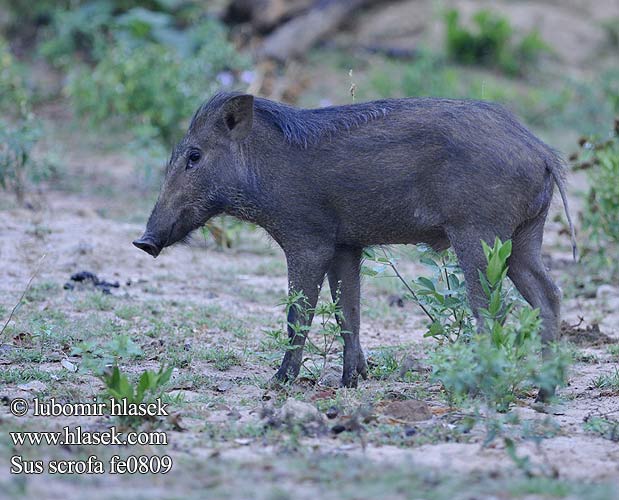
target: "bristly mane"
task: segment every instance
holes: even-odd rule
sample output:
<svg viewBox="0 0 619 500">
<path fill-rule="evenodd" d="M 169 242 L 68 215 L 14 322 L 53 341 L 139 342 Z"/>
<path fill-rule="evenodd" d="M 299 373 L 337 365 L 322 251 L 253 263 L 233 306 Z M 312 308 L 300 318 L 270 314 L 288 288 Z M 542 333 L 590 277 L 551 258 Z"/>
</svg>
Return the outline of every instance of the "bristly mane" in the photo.
<svg viewBox="0 0 619 500">
<path fill-rule="evenodd" d="M 264 121 L 277 127 L 283 133 L 286 140 L 290 143 L 305 148 L 310 144 L 314 144 L 326 136 L 330 136 L 344 130 L 349 131 L 376 119 L 384 117 L 395 108 L 393 102 L 384 100 L 350 105 L 334 106 L 312 109 L 297 108 L 263 98 L 255 97 L 254 102 L 254 113 Z M 192 123 L 204 112 L 216 109 L 228 99 L 240 93 L 221 92 L 215 95 L 198 109 L 192 120 Z"/>
</svg>

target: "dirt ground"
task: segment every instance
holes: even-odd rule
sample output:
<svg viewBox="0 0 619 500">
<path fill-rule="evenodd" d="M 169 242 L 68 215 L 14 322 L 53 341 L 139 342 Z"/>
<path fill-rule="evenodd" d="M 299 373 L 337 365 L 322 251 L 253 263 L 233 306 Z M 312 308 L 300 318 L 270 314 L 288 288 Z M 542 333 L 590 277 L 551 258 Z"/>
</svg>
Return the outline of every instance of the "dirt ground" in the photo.
<svg viewBox="0 0 619 500">
<path fill-rule="evenodd" d="M 130 244 L 141 235 L 153 198 L 140 173 L 138 152 L 122 153 L 112 137 L 92 137 L 70 127 L 65 102 L 42 109 L 51 133 L 43 147 L 53 151 L 62 168 L 62 183 L 29 193 L 27 207 L 18 207 L 10 194 L 0 191 L 0 329 L 16 304 L 20 305 L 0 337 L 0 498 L 88 499 L 384 499 L 619 499 L 619 284 L 585 281 L 581 290 L 573 284 L 588 272 L 573 261 L 559 200 L 546 224 L 545 261 L 564 292 L 562 337 L 573 354 L 568 383 L 549 407 L 534 404 L 535 392 L 520 397 L 510 415 L 519 423 L 504 421 L 496 437 L 492 416 L 451 406 L 441 386 L 431 380 L 428 358 L 437 341 L 426 337 L 426 316 L 411 302 L 399 302 L 404 290 L 395 278 L 380 277 L 363 279 L 361 341 L 370 365 L 370 377 L 355 389 L 340 388 L 341 351 L 337 342 L 325 362 L 314 355 L 305 368 L 322 372 L 316 384 L 308 372 L 290 387 L 274 388 L 269 382 L 283 355 L 282 333 L 285 326 L 286 265 L 281 250 L 260 230 L 244 229 L 231 249 L 217 249 L 212 240 L 197 234 L 189 245 L 166 249 L 156 261 Z M 135 377 L 166 364 L 175 368 L 163 395 L 171 416 L 141 423 L 139 429 L 166 432 L 167 446 L 13 446 L 9 431 L 57 431 L 66 426 L 97 432 L 124 425 L 111 417 L 17 417 L 10 413 L 10 403 L 17 398 L 83 402 L 102 394 L 104 387 L 89 365 L 115 352 L 122 371 Z M 553 49 L 548 62 L 574 78 L 597 73 L 600 60 L 617 56 L 599 49 L 607 37 L 604 24 L 619 16 L 618 0 L 597 1 L 494 2 L 457 1 L 465 23 L 477 9 L 491 4 L 508 17 L 519 33 L 539 28 Z M 412 47 L 422 40 L 432 49 L 443 39 L 442 23 L 427 23 L 453 2 L 406 0 L 365 9 L 333 38 L 336 47 Z M 33 460 L 83 460 L 92 454 L 106 462 L 114 455 L 171 456 L 174 464 L 168 474 L 10 474 L 12 456 Z M 350 85 L 348 69 L 291 64 L 282 70 L 283 80 L 309 80 L 299 87 L 299 104 L 347 100 Z M 401 274 L 411 279 L 429 270 L 413 261 L 410 248 L 394 248 Z M 72 274 L 87 270 L 117 286 L 108 293 L 70 281 Z M 571 207 L 576 216 L 587 188 L 583 172 L 569 175 Z M 545 139 L 568 152 L 577 139 L 558 126 Z M 315 319 L 311 337 L 318 346 L 325 340 Z M 362 71 L 354 74 L 361 93 L 370 86 Z M 322 299 L 330 297 L 326 283 Z"/>
<path fill-rule="evenodd" d="M 129 186 L 134 175 L 129 159 L 107 154 L 65 158 L 69 173 L 90 187 L 80 193 L 45 190 L 34 198 L 37 209 L 17 208 L 7 198 L 0 213 L 0 304 L 4 320 L 34 274 L 33 283 L 1 340 L 0 481 L 2 498 L 356 498 L 619 498 L 619 437 L 592 425 L 601 419 L 616 422 L 619 415 L 619 391 L 595 382 L 600 376 L 616 374 L 619 358 L 619 287 L 601 286 L 591 299 L 567 294 L 563 307 L 564 337 L 573 346 L 576 360 L 569 373 L 569 385 L 560 390 L 557 403 L 542 410 L 534 405 L 534 393 L 519 400 L 514 413 L 529 426 L 543 430 L 527 436 L 524 426 L 514 427 L 517 457 L 529 461 L 527 467 L 518 467 L 499 438 L 484 446 L 488 431 L 482 424 L 467 429 L 465 412 L 449 406 L 439 385 L 431 383 L 425 360 L 435 341 L 424 337 L 424 317 L 411 302 L 399 308 L 393 298 L 402 292 L 393 278 L 364 279 L 361 339 L 371 366 L 371 377 L 352 390 L 337 387 L 340 365 L 337 351 L 328 357 L 328 366 L 318 385 L 303 379 L 287 388 L 273 389 L 268 383 L 283 353 L 271 334 L 284 328 L 283 307 L 277 305 L 285 297 L 286 277 L 282 252 L 260 231 L 244 231 L 234 249 L 221 251 L 197 236 L 190 245 L 167 249 L 156 261 L 130 244 L 141 231 L 151 201 Z M 102 392 L 102 383 L 85 369 L 83 342 L 105 347 L 117 335 L 127 335 L 140 350 L 119 360 L 124 371 L 137 374 L 170 362 L 175 368 L 165 394 L 174 415 L 156 424 L 168 434 L 168 446 L 100 447 L 74 446 L 14 447 L 8 440 L 9 430 L 57 430 L 66 425 L 101 431 L 117 423 L 108 417 L 14 417 L 7 404 L 16 397 L 84 401 Z M 91 455 L 149 455 L 170 454 L 175 466 L 167 475 L 10 475 L 9 459 L 16 453 L 34 459 L 76 459 Z M 546 250 L 548 262 L 557 281 L 563 285 L 578 266 L 569 260 L 569 243 L 559 222 L 548 222 Z M 62 289 L 72 274 L 85 269 L 120 286 L 107 295 L 87 287 Z M 399 249 L 401 271 L 410 278 L 427 270 L 408 259 L 406 249 Z M 397 376 L 403 365 L 411 369 L 404 377 Z M 381 362 L 397 365 L 381 372 Z M 314 342 L 322 341 L 314 327 Z"/>
</svg>

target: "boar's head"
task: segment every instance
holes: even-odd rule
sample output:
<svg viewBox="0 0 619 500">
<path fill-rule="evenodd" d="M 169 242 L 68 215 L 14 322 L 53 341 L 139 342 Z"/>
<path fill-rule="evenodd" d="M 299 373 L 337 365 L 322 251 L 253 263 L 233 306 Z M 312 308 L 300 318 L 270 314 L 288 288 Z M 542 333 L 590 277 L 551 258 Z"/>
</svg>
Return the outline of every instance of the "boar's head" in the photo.
<svg viewBox="0 0 619 500">
<path fill-rule="evenodd" d="M 186 238 L 189 233 L 205 224 L 211 217 L 223 213 L 237 189 L 244 160 L 240 144 L 252 130 L 254 97 L 241 94 L 227 94 L 216 96 L 198 109 L 192 120 L 187 133 L 175 148 L 168 163 L 160 193 L 150 216 L 143 236 L 132 244 L 157 258 L 162 249 Z"/>
</svg>

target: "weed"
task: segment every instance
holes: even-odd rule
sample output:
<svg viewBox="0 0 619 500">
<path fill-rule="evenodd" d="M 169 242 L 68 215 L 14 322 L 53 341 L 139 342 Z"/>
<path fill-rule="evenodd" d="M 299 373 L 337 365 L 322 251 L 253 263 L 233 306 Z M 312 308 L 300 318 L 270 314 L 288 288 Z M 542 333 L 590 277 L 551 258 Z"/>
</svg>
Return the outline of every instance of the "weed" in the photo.
<svg viewBox="0 0 619 500">
<path fill-rule="evenodd" d="M 400 365 L 398 358 L 396 356 L 394 349 L 381 349 L 369 352 L 367 361 L 370 377 L 381 380 L 387 379 L 395 375 L 399 371 Z"/>
<path fill-rule="evenodd" d="M 121 319 L 129 321 L 141 315 L 142 312 L 139 306 L 133 305 L 122 305 L 115 308 L 114 312 L 117 317 Z"/>
<path fill-rule="evenodd" d="M 487 262 L 485 272 L 480 272 L 479 278 L 487 298 L 487 307 L 481 310 L 483 324 L 477 325 L 477 334 L 473 326 L 472 315 L 468 306 L 462 275 L 453 255 L 435 253 L 421 246 L 420 260 L 434 271 L 433 278 L 422 277 L 409 283 L 398 270 L 394 260 L 384 251 L 380 257 L 375 250 L 366 253 L 366 257 L 374 263 L 374 267 L 366 266 L 364 273 L 377 276 L 390 268 L 409 291 L 406 297 L 420 306 L 430 321 L 425 336 L 435 338 L 440 345 L 432 356 L 433 378 L 443 385 L 451 402 L 464 402 L 468 397 L 480 398 L 488 405 L 502 411 L 507 411 L 520 392 L 533 383 L 549 389 L 563 382 L 569 355 L 556 346 L 554 358 L 540 367 L 538 357 L 541 346 L 539 331 L 541 323 L 537 310 L 532 310 L 506 286 L 507 262 L 511 252 L 511 241 L 502 242 L 497 238 L 492 247 L 482 242 Z"/>
<path fill-rule="evenodd" d="M 599 357 L 594 353 L 589 353 L 581 351 L 575 351 L 573 356 L 574 361 L 584 363 L 591 364 L 595 364 L 599 363 Z"/>
<path fill-rule="evenodd" d="M 156 398 L 162 395 L 163 388 L 167 383 L 171 376 L 173 368 L 171 367 L 166 368 L 162 366 L 157 373 L 146 369 L 141 375 L 136 385 L 132 384 L 127 376 L 121 372 L 118 365 L 114 365 L 110 372 L 102 375 L 101 378 L 105 385 L 106 393 L 118 402 L 125 402 L 129 405 L 138 405 L 144 403 L 150 403 Z M 153 418 L 146 415 L 142 416 L 130 415 L 121 415 L 119 418 L 121 422 L 129 426 L 133 426 L 137 425 L 146 419 Z"/>
<path fill-rule="evenodd" d="M 608 352 L 611 356 L 615 358 L 619 358 L 619 344 L 613 344 L 609 346 L 608 347 Z"/>
<path fill-rule="evenodd" d="M 480 279 L 489 304 L 480 312 L 484 322 L 480 327 L 480 333 L 473 335 L 469 342 L 456 342 L 437 349 L 432 358 L 434 379 L 442 383 L 451 398 L 481 397 L 484 402 L 500 411 L 507 411 L 521 390 L 530 384 L 536 384 L 549 390 L 564 382 L 569 356 L 561 349 L 554 346 L 552 360 L 540 365 L 538 358 L 541 346 L 539 331 L 541 324 L 537 310 L 533 310 L 526 306 L 516 307 L 513 302 L 508 302 L 504 287 L 507 270 L 507 260 L 511 252 L 511 241 L 501 242 L 497 237 L 492 247 L 482 244 L 488 265 L 484 273 L 480 272 Z"/>
<path fill-rule="evenodd" d="M 211 21 L 194 28 L 200 33 L 199 44 L 189 41 L 184 54 L 181 45 L 175 44 L 167 45 L 154 40 L 147 35 L 142 37 L 124 36 L 122 30 L 116 33 L 114 40 L 93 68 L 81 67 L 71 73 L 67 90 L 79 113 L 96 123 L 116 117 L 131 127 L 136 137 L 160 141 L 168 147 L 179 138 L 188 118 L 203 99 L 223 85 L 217 78 L 220 73 L 242 67 L 246 64 L 226 40 L 223 28 L 215 22 Z M 202 78 L 196 79 L 195 74 L 200 74 Z M 210 87 L 204 82 L 211 82 Z"/>
<path fill-rule="evenodd" d="M 585 431 L 593 433 L 615 442 L 619 442 L 619 421 L 612 419 L 607 416 L 587 416 L 584 421 L 583 427 Z"/>
<path fill-rule="evenodd" d="M 114 309 L 114 299 L 111 295 L 103 293 L 99 291 L 93 291 L 86 294 L 85 297 L 79 300 L 76 305 L 77 311 L 89 311 L 93 310 L 98 311 L 110 311 Z"/>
<path fill-rule="evenodd" d="M 391 269 L 399 280 L 406 288 L 405 298 L 418 304 L 430 321 L 425 337 L 432 337 L 441 342 L 455 342 L 461 336 L 468 338 L 473 334 L 473 317 L 467 302 L 465 284 L 454 253 L 449 251 L 438 254 L 429 247 L 424 245 L 417 245 L 417 256 L 420 262 L 428 266 L 433 272 L 433 277 L 421 277 L 409 283 L 398 271 L 396 260 L 383 249 L 381 256 L 373 249 L 366 250 L 365 255 L 367 259 L 375 264 L 373 268 L 364 265 L 362 272 L 367 275 L 374 276 L 384 273 L 387 269 Z"/>
<path fill-rule="evenodd" d="M 310 356 L 304 366 L 312 375 L 317 381 L 323 377 L 326 372 L 330 355 L 334 353 L 336 345 L 343 345 L 342 330 L 340 324 L 343 319 L 343 314 L 339 305 L 339 300 L 334 301 L 319 301 L 313 312 L 318 321 L 319 327 L 318 337 L 321 343 L 314 342 L 311 338 L 307 338 L 307 352 Z M 312 355 L 317 356 L 320 361 L 317 363 Z"/>
<path fill-rule="evenodd" d="M 35 380 L 43 382 L 51 382 L 53 379 L 51 373 L 37 368 L 9 368 L 0 371 L 0 382 L 4 384 L 19 384 Z"/>
<path fill-rule="evenodd" d="M 306 337 L 306 352 L 308 356 L 304 357 L 302 365 L 308 373 L 309 377 L 314 380 L 318 380 L 325 375 L 329 359 L 334 352 L 337 344 L 343 343 L 342 332 L 340 323 L 343 319 L 343 314 L 337 300 L 335 302 L 319 300 L 315 308 L 310 307 L 306 297 L 302 291 L 292 291 L 280 305 L 284 305 L 287 318 L 292 308 L 297 310 L 297 320 L 293 323 L 288 323 L 288 327 L 292 330 L 294 336 L 301 335 Z M 307 320 L 312 316 L 316 318 L 320 329 L 319 333 L 320 343 L 315 342 L 309 338 L 310 327 Z M 299 348 L 285 340 L 284 334 L 280 335 L 270 331 L 271 342 L 282 344 L 286 350 Z"/>
<path fill-rule="evenodd" d="M 218 370 L 223 371 L 229 370 L 233 366 L 241 365 L 243 362 L 243 358 L 237 353 L 234 350 L 220 347 L 213 347 L 201 350 L 196 353 L 196 357 L 210 363 L 213 363 Z"/>
<path fill-rule="evenodd" d="M 53 282 L 41 282 L 30 287 L 30 288 L 24 297 L 26 301 L 33 302 L 41 302 L 47 299 L 52 295 L 60 291 L 60 288 L 57 283 Z"/>
<path fill-rule="evenodd" d="M 602 374 L 595 378 L 592 383 L 595 388 L 602 389 L 606 389 L 610 390 L 614 392 L 619 392 L 619 368 L 615 368 L 614 373 Z"/>
<path fill-rule="evenodd" d="M 590 189 L 587 198 L 587 207 L 583 215 L 583 225 L 591 237 L 591 243 L 599 248 L 608 243 L 619 244 L 619 185 L 615 182 L 619 175 L 619 120 L 613 135 L 606 140 L 597 141 L 593 139 L 585 138 L 580 139 L 581 149 L 579 160 L 574 169 L 587 171 L 590 183 Z"/>
<path fill-rule="evenodd" d="M 585 209 L 582 214 L 582 228 L 587 238 L 582 238 L 581 259 L 587 272 L 574 275 L 576 287 L 580 289 L 579 293 L 602 283 L 613 282 L 619 274 L 619 265 L 616 256 L 619 245 L 619 186 L 616 180 L 619 176 L 619 118 L 615 124 L 615 129 L 606 140 L 583 137 L 579 140 L 580 150 L 572 155 L 575 170 L 585 170 L 589 181 L 589 191 L 586 197 Z"/>
<path fill-rule="evenodd" d="M 27 181 L 37 182 L 50 177 L 56 173 L 57 169 L 50 161 L 34 160 L 33 151 L 41 135 L 41 131 L 34 116 L 31 111 L 29 103 L 30 96 L 28 92 L 24 81 L 6 42 L 0 38 L 0 113 L 4 116 L 0 121 L 0 188 L 12 191 L 15 195 L 19 204 L 23 203 Z"/>
<path fill-rule="evenodd" d="M 261 339 L 260 344 L 259 356 L 267 361 L 271 366 L 275 366 L 279 362 L 282 352 L 291 348 L 287 334 L 282 328 L 274 328 L 272 329 L 268 329 L 264 331 L 265 336 Z"/>
<path fill-rule="evenodd" d="M 12 125 L 0 119 L 0 188 L 12 191 L 20 205 L 24 200 L 27 180 L 37 180 L 47 177 L 48 173 L 52 171 L 52 167 L 42 162 L 37 162 L 32 155 L 33 150 L 40 137 L 40 131 L 31 116 Z"/>
<path fill-rule="evenodd" d="M 536 72 L 535 79 L 525 82 L 516 82 L 497 73 L 463 68 L 458 66 L 439 54 L 422 48 L 418 57 L 407 63 L 389 60 L 377 62 L 369 72 L 369 84 L 359 90 L 364 98 L 405 97 L 431 96 L 436 97 L 479 99 L 501 103 L 523 119 L 529 125 L 537 129 L 545 129 L 546 133 L 557 128 L 568 129 L 574 133 L 602 133 L 606 130 L 600 125 L 612 119 L 619 103 L 618 70 L 613 68 L 602 71 L 593 79 L 586 81 L 578 80 L 568 76 L 562 77 L 542 71 Z"/>
<path fill-rule="evenodd" d="M 447 66 L 443 57 L 435 55 L 424 49 L 420 52 L 419 56 L 413 63 L 406 66 L 402 75 L 401 88 L 405 95 L 410 96 L 450 96 L 458 93 L 458 75 L 456 70 Z"/>
<path fill-rule="evenodd" d="M 71 349 L 71 355 L 82 357 L 82 362 L 80 367 L 82 370 L 91 371 L 98 376 L 102 374 L 109 366 L 116 365 L 122 361 L 129 361 L 139 359 L 143 354 L 142 350 L 127 334 L 117 334 L 106 345 L 101 345 L 91 341 L 84 341 L 77 344 Z"/>
<path fill-rule="evenodd" d="M 5 114 L 13 118 L 18 117 L 26 117 L 30 111 L 28 104 L 29 98 L 28 92 L 21 72 L 12 54 L 9 49 L 9 45 L 0 36 L 0 110 Z"/>
</svg>

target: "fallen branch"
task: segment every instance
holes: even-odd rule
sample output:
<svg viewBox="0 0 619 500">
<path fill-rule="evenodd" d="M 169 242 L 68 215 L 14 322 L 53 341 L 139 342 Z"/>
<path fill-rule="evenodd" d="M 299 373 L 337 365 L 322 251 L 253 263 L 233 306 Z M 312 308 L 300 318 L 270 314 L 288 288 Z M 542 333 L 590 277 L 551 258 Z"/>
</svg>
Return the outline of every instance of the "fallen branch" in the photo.
<svg viewBox="0 0 619 500">
<path fill-rule="evenodd" d="M 376 0 L 323 0 L 317 2 L 307 13 L 295 17 L 275 30 L 272 34 L 267 37 L 260 53 L 261 57 L 283 62 L 292 57 L 302 56 L 319 41 L 334 31 L 358 9 Z"/>
</svg>

